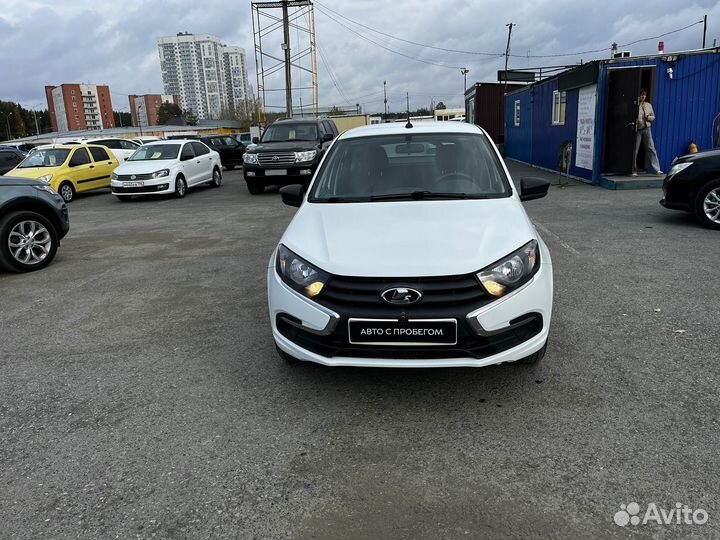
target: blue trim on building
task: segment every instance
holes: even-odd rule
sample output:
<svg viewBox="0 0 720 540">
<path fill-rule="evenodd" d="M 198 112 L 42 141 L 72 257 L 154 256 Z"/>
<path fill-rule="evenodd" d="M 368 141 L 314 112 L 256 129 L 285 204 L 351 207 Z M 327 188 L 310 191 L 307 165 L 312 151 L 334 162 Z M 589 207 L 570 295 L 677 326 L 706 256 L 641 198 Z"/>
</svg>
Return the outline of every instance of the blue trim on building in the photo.
<svg viewBox="0 0 720 540">
<path fill-rule="evenodd" d="M 559 147 L 566 139 L 573 142 L 571 174 L 581 178 L 591 179 L 594 183 L 609 187 L 602 177 L 602 172 L 607 104 L 607 89 L 609 72 L 615 69 L 626 69 L 636 67 L 653 67 L 655 71 L 653 94 L 651 102 L 656 114 L 653 135 L 662 170 L 667 171 L 675 157 L 685 154 L 691 141 L 695 141 L 701 151 L 713 147 L 713 121 L 720 112 L 720 48 L 701 52 L 601 61 L 597 62 L 599 73 L 597 87 L 593 171 L 575 167 L 577 136 L 578 89 L 567 91 L 565 125 L 552 126 L 553 91 L 558 89 L 558 77 L 544 80 L 507 95 L 505 105 L 505 152 L 507 157 L 557 171 Z M 521 102 L 520 127 L 514 127 L 514 103 L 517 99 Z M 673 69 L 672 80 L 667 74 L 668 67 Z"/>
</svg>

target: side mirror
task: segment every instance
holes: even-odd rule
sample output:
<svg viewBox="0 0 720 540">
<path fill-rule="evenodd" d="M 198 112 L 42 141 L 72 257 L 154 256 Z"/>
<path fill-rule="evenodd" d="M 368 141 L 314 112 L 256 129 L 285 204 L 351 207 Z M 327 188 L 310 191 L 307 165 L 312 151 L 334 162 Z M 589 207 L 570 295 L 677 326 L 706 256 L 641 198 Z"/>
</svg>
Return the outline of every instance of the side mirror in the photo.
<svg viewBox="0 0 720 540">
<path fill-rule="evenodd" d="M 280 189 L 281 198 L 283 203 L 289 206 L 296 207 L 300 207 L 303 199 L 304 187 L 300 184 L 291 185 L 285 186 Z"/>
<path fill-rule="evenodd" d="M 532 177 L 523 177 L 521 181 L 520 197 L 521 201 L 527 201 L 542 198 L 546 196 L 549 189 L 550 183 L 544 179 Z"/>
<path fill-rule="evenodd" d="M 331 141 L 334 139 L 334 135 L 331 133 L 326 133 L 322 135 L 322 141 L 324 142 Z"/>
<path fill-rule="evenodd" d="M 252 139 L 252 143 L 255 144 L 259 144 L 259 137 L 253 137 Z"/>
<path fill-rule="evenodd" d="M 180 161 L 187 161 L 193 159 L 194 156 L 186 155 L 188 154 L 185 154 L 181 155 Z"/>
</svg>

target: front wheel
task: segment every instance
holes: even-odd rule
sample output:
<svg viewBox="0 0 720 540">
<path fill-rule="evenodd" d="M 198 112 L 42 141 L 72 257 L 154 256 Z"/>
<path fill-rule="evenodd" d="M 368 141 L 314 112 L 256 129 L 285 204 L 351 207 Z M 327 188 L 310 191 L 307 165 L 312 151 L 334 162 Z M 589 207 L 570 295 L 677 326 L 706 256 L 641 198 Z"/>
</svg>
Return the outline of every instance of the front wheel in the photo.
<svg viewBox="0 0 720 540">
<path fill-rule="evenodd" d="M 71 182 L 65 180 L 59 187 L 58 192 L 64 200 L 67 203 L 71 202 L 74 198 L 75 194 L 75 190 Z"/>
<path fill-rule="evenodd" d="M 257 195 L 255 194 L 260 194 L 264 192 L 264 187 L 262 183 L 258 181 L 254 180 L 246 180 L 247 188 L 250 194 Z"/>
<path fill-rule="evenodd" d="M 698 194 L 695 205 L 695 214 L 702 224 L 706 227 L 714 229 L 720 229 L 720 179 L 708 183 Z"/>
<path fill-rule="evenodd" d="M 187 189 L 187 185 L 185 180 L 182 176 L 175 179 L 175 196 L 178 198 L 182 198 L 185 196 Z"/>
<path fill-rule="evenodd" d="M 56 253 L 59 240 L 56 229 L 48 219 L 38 213 L 29 211 L 12 212 L 0 220 L 0 267 L 16 272 L 27 272 L 41 269 L 50 264 Z"/>
</svg>

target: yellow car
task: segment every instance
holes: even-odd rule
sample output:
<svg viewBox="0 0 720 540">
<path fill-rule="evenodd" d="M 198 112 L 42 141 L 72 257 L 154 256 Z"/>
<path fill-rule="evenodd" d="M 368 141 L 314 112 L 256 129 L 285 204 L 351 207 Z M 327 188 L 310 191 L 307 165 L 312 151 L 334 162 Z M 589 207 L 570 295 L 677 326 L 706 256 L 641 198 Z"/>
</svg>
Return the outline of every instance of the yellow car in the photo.
<svg viewBox="0 0 720 540">
<path fill-rule="evenodd" d="M 35 179 L 45 182 L 61 195 L 66 202 L 72 201 L 77 193 L 110 187 L 111 174 L 119 164 L 116 158 L 106 147 L 97 145 L 48 145 L 33 149 L 16 168 L 6 173 L 6 176 Z"/>
</svg>

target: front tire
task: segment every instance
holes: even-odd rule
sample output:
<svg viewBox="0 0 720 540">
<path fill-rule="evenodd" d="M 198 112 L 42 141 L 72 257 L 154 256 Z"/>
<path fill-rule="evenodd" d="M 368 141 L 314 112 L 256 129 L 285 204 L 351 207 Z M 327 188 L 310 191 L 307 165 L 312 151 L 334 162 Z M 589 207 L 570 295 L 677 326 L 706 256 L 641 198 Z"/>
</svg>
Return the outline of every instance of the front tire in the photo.
<svg viewBox="0 0 720 540">
<path fill-rule="evenodd" d="M 720 179 L 708 183 L 698 194 L 695 203 L 695 214 L 698 219 L 705 227 L 713 229 L 720 230 Z"/>
<path fill-rule="evenodd" d="M 27 272 L 41 269 L 47 266 L 55 257 L 59 241 L 57 230 L 47 218 L 35 212 L 27 211 L 21 211 L 8 214 L 0 222 L 0 266 L 10 271 L 17 272 Z"/>
<path fill-rule="evenodd" d="M 219 188 L 222 184 L 222 176 L 219 169 L 215 168 L 213 171 L 213 177 L 210 183 L 210 186 L 215 188 Z"/>
<path fill-rule="evenodd" d="M 175 181 L 175 198 L 183 198 L 187 191 L 187 185 L 185 180 L 183 176 L 178 176 Z"/>
<path fill-rule="evenodd" d="M 67 181 L 63 181 L 58 188 L 58 192 L 66 203 L 70 202 L 74 199 L 75 195 L 75 191 L 74 187 L 71 182 Z"/>
<path fill-rule="evenodd" d="M 530 355 L 515 362 L 516 364 L 527 365 L 533 365 L 537 364 L 542 360 L 545 355 L 547 346 L 547 340 L 542 348 Z"/>
<path fill-rule="evenodd" d="M 255 180 L 246 180 L 247 188 L 250 194 L 254 195 L 258 194 L 262 194 L 264 192 L 264 188 L 263 184 Z"/>
</svg>

